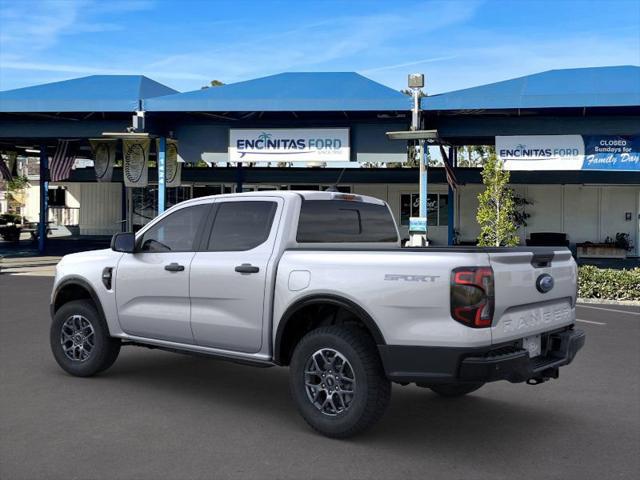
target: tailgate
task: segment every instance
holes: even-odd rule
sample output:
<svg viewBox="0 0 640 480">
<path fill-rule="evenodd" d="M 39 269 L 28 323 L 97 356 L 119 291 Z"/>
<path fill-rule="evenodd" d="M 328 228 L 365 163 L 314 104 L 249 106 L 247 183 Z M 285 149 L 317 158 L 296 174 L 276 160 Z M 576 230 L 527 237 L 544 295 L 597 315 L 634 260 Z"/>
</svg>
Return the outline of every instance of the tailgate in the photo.
<svg viewBox="0 0 640 480">
<path fill-rule="evenodd" d="M 536 334 L 572 324 L 575 320 L 575 308 L 577 273 L 577 267 L 568 248 L 540 247 L 515 251 L 489 252 L 489 259 L 494 272 L 495 298 L 495 309 L 492 330 L 492 343 L 499 343 Z M 549 275 L 553 280 L 552 288 L 545 292 L 541 291 L 550 286 Z"/>
</svg>

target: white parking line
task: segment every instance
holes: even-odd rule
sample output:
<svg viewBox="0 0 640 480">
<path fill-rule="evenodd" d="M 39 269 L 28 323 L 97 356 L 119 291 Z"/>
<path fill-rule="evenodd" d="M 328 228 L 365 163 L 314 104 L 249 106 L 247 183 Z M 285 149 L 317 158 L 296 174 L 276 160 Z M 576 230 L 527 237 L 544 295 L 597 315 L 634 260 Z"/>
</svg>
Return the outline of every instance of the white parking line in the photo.
<svg viewBox="0 0 640 480">
<path fill-rule="evenodd" d="M 640 316 L 640 312 L 637 312 L 625 310 L 614 309 L 602 307 L 598 307 L 579 303 L 577 306 L 583 308 L 587 308 L 612 312 L 627 314 L 631 315 Z"/>
<path fill-rule="evenodd" d="M 576 322 L 579 322 L 591 324 L 602 326 L 607 325 L 606 323 L 594 321 L 578 319 L 576 319 Z"/>
</svg>

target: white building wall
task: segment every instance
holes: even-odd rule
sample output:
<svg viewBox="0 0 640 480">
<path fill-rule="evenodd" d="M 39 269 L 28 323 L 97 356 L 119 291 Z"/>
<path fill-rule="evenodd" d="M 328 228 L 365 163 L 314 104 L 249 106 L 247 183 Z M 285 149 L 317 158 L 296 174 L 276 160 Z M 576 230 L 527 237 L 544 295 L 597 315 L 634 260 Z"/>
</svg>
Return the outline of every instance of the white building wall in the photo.
<svg viewBox="0 0 640 480">
<path fill-rule="evenodd" d="M 39 221 L 39 215 L 40 207 L 39 203 L 40 193 L 40 189 L 38 181 L 30 181 L 30 187 L 25 190 L 25 202 L 23 210 L 23 216 L 27 218 L 27 220 L 34 222 Z"/>
<path fill-rule="evenodd" d="M 478 196 L 483 190 L 482 186 L 476 184 L 460 186 L 457 190 L 457 196 L 458 198 L 456 214 L 456 227 L 459 233 L 459 240 L 466 242 L 474 241 L 478 236 L 480 232 L 480 228 L 476 221 L 476 214 L 478 206 Z"/>
<path fill-rule="evenodd" d="M 616 233 L 621 232 L 629 234 L 633 243 L 636 247 L 636 252 L 640 252 L 637 247 L 640 239 L 638 229 L 638 207 L 638 196 L 640 191 L 640 187 L 608 187 L 600 187 L 600 240 L 603 241 L 607 236 L 615 238 Z M 626 219 L 626 213 L 630 213 L 631 220 Z"/>
<path fill-rule="evenodd" d="M 527 220 L 527 227 L 525 227 L 525 233 L 527 237 L 532 232 L 563 232 L 563 186 L 559 185 L 530 185 L 520 190 L 528 201 L 532 202 L 532 205 L 527 206 L 525 210 L 531 215 Z"/>
<path fill-rule="evenodd" d="M 522 245 L 532 232 L 563 232 L 568 234 L 571 244 L 586 242 L 603 242 L 607 236 L 614 238 L 617 232 L 629 233 L 635 248 L 631 255 L 640 255 L 640 220 L 638 216 L 640 212 L 640 186 L 592 186 L 570 185 L 512 185 L 516 193 L 533 203 L 524 209 L 531 216 L 526 220 L 528 225 L 519 232 Z M 458 188 L 458 204 L 456 224 L 461 241 L 473 241 L 479 233 L 479 227 L 475 219 L 478 204 L 477 196 L 484 188 L 480 185 L 465 185 Z M 626 213 L 631 213 L 631 220 L 626 219 Z"/>
<path fill-rule="evenodd" d="M 66 196 L 66 207 L 71 208 L 79 208 L 80 206 L 81 184 L 77 183 L 67 183 L 66 186 L 67 193 Z"/>
<path fill-rule="evenodd" d="M 80 235 L 111 235 L 121 231 L 122 210 L 121 183 L 78 183 L 80 193 L 78 198 L 80 207 L 79 222 Z"/>
<path fill-rule="evenodd" d="M 600 188 L 592 186 L 566 185 L 564 188 L 564 195 L 563 214 L 564 226 L 563 230 L 569 234 L 571 243 L 579 243 L 596 240 L 600 239 L 599 216 L 600 218 L 599 205 Z"/>
</svg>

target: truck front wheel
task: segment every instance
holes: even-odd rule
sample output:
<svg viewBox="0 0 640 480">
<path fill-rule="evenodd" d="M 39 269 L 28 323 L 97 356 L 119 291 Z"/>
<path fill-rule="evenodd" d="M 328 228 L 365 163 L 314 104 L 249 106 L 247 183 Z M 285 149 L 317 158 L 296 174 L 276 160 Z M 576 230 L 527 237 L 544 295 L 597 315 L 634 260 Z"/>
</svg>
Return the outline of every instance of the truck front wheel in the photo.
<svg viewBox="0 0 640 480">
<path fill-rule="evenodd" d="M 98 313 L 92 302 L 85 300 L 75 300 L 61 306 L 54 316 L 50 331 L 50 343 L 53 355 L 59 366 L 72 375 L 83 377 L 91 376 L 107 369 L 114 363 L 119 353 L 121 344 L 120 340 L 110 337 L 107 325 Z"/>
<path fill-rule="evenodd" d="M 291 394 L 302 416 L 311 427 L 328 437 L 343 438 L 352 436 L 372 426 L 384 414 L 390 399 L 391 385 L 384 375 L 384 371 L 373 340 L 366 333 L 356 326 L 329 326 L 316 329 L 305 335 L 297 345 L 293 353 L 290 366 L 290 388 Z"/>
</svg>

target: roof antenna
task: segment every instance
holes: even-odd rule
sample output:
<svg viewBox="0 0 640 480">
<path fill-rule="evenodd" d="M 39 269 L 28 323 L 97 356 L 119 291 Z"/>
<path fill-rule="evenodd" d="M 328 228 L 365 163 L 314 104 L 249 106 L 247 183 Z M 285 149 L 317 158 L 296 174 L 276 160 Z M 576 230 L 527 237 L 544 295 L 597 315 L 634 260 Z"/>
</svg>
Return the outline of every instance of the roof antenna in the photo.
<svg viewBox="0 0 640 480">
<path fill-rule="evenodd" d="M 325 191 L 330 192 L 339 192 L 337 185 L 339 184 L 346 169 L 344 166 L 338 177 L 335 183 L 328 187 Z"/>
</svg>

